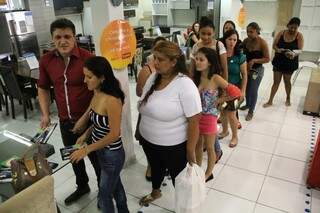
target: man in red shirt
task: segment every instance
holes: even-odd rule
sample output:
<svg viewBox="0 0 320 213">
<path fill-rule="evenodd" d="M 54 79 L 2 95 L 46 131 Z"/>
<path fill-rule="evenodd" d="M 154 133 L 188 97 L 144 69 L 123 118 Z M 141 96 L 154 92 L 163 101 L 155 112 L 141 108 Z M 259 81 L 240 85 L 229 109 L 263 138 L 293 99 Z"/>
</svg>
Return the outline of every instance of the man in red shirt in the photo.
<svg viewBox="0 0 320 213">
<path fill-rule="evenodd" d="M 49 109 L 50 103 L 50 87 L 53 86 L 55 94 L 55 98 L 57 106 L 60 123 L 60 129 L 64 146 L 69 146 L 74 145 L 81 134 L 80 128 L 84 130 L 89 118 L 88 116 L 84 120 L 77 122 L 81 116 L 85 113 L 90 103 L 93 94 L 87 88 L 84 82 L 83 64 L 86 59 L 93 55 L 89 52 L 76 46 L 75 35 L 75 26 L 70 20 L 64 18 L 55 20 L 51 25 L 50 29 L 53 41 L 55 45 L 55 50 L 49 52 L 42 56 L 40 62 L 40 75 L 38 83 L 38 93 L 40 106 L 42 114 L 40 128 L 46 128 L 50 122 L 50 113 Z M 85 164 L 83 160 L 72 165 L 76 178 L 77 190 L 65 199 L 65 204 L 70 204 L 78 199 L 83 195 L 90 191 L 88 183 L 89 179 L 85 169 Z M 89 158 L 95 170 L 99 184 L 100 174 L 100 168 L 97 157 L 95 152 L 89 154 Z M 78 125 L 75 127 L 76 121 Z"/>
</svg>

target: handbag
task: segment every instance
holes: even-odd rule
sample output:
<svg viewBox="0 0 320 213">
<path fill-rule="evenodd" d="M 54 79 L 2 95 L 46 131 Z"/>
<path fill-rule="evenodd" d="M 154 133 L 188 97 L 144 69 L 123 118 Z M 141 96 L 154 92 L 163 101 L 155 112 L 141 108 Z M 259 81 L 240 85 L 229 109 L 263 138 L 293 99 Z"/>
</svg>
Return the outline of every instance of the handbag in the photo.
<svg viewBox="0 0 320 213">
<path fill-rule="evenodd" d="M 52 175 L 52 170 L 48 163 L 48 161 L 46 160 L 44 152 L 42 148 L 42 144 L 35 143 L 28 148 L 21 159 L 16 159 L 11 161 L 12 181 L 12 185 L 16 193 L 21 191 L 39 180 L 48 175 Z"/>
<path fill-rule="evenodd" d="M 179 174 L 175 179 L 175 213 L 199 213 L 203 212 L 203 207 L 206 197 L 205 173 L 202 168 L 195 164 L 191 165 L 188 163 L 186 166 Z"/>
</svg>

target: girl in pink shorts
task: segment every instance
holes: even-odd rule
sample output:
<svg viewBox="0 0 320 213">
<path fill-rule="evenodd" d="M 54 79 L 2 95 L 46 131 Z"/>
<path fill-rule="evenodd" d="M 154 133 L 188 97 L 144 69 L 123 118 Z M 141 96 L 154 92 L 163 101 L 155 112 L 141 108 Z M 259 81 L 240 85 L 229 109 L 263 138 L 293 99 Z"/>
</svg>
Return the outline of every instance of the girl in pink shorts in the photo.
<svg viewBox="0 0 320 213">
<path fill-rule="evenodd" d="M 241 91 L 235 86 L 224 80 L 220 75 L 221 68 L 218 60 L 218 56 L 215 50 L 205 47 L 201 47 L 198 51 L 195 56 L 196 71 L 194 73 L 194 81 L 199 90 L 202 104 L 202 113 L 199 124 L 200 135 L 196 150 L 196 154 L 197 164 L 201 167 L 203 151 L 203 143 L 207 149 L 208 159 L 208 165 L 205 173 L 206 181 L 213 179 L 212 171 L 216 160 L 216 155 L 214 151 L 214 143 L 217 132 L 217 119 L 219 112 L 217 106 L 223 102 L 233 100 L 241 96 Z M 220 97 L 221 92 L 227 94 L 227 95 Z M 224 90 L 227 92 L 222 92 Z"/>
</svg>

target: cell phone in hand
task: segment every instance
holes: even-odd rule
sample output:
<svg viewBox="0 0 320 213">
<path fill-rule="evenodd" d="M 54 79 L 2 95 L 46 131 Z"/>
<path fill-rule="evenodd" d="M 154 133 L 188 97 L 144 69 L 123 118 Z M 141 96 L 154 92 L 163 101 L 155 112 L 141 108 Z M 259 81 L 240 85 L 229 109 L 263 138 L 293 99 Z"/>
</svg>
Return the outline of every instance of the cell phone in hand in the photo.
<svg viewBox="0 0 320 213">
<path fill-rule="evenodd" d="M 78 144 L 76 144 L 72 146 L 68 146 L 60 149 L 60 153 L 62 158 L 62 160 L 70 160 L 70 156 L 72 153 L 80 148 L 80 145 Z"/>
</svg>

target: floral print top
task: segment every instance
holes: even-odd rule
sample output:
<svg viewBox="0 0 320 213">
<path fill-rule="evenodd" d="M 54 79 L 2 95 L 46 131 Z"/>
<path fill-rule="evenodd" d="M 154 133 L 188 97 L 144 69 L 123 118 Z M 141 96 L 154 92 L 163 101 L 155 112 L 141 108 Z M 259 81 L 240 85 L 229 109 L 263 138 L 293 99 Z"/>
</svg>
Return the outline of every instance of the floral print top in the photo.
<svg viewBox="0 0 320 213">
<path fill-rule="evenodd" d="M 201 89 L 200 92 L 201 101 L 202 105 L 202 114 L 209 114 L 214 116 L 218 116 L 219 115 L 219 111 L 216 106 L 216 102 L 218 98 L 218 90 L 208 89 Z"/>
</svg>

